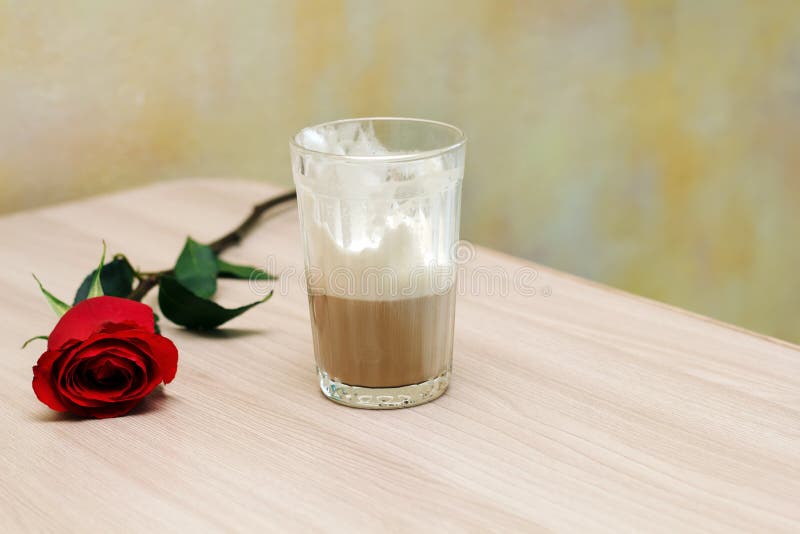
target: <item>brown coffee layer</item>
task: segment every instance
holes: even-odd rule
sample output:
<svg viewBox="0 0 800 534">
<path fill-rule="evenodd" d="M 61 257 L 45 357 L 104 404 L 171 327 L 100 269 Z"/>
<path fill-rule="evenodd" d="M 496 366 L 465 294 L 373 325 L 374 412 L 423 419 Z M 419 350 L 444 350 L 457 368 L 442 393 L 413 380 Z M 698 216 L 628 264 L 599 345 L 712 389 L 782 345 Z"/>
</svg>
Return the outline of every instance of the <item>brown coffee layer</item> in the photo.
<svg viewBox="0 0 800 534">
<path fill-rule="evenodd" d="M 452 290 L 446 294 L 405 299 L 376 301 L 341 298 L 324 295 L 313 295 L 309 297 L 317 366 L 333 379 L 349 385 L 368 387 L 397 387 L 423 382 L 439 375 L 449 367 L 452 354 L 455 299 L 455 292 Z"/>
</svg>

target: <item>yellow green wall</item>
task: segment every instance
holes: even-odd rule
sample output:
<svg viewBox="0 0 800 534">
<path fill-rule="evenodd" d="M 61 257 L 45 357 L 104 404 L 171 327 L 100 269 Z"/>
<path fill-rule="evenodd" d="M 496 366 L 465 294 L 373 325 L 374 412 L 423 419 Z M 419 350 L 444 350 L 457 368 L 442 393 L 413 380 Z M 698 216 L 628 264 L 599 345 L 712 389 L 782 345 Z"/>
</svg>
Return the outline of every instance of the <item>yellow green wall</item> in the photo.
<svg viewBox="0 0 800 534">
<path fill-rule="evenodd" d="M 114 189 L 183 176 L 240 176 L 289 184 L 287 137 L 302 125 L 346 116 L 407 115 L 440 119 L 462 126 L 470 136 L 462 234 L 470 239 L 582 275 L 783 338 L 800 341 L 800 11 L 797 0 L 444 1 L 357 1 L 76 1 L 0 1 L 0 211 L 12 211 Z"/>
</svg>

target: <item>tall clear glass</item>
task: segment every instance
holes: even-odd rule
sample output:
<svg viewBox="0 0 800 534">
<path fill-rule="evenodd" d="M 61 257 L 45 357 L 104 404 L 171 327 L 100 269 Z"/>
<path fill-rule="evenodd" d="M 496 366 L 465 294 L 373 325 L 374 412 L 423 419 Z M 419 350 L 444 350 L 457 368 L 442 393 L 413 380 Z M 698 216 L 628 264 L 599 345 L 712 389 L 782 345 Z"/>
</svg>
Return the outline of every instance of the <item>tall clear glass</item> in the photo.
<svg viewBox="0 0 800 534">
<path fill-rule="evenodd" d="M 455 248 L 459 237 L 460 203 L 466 140 L 460 129 L 436 121 L 399 118 L 367 118 L 336 121 L 302 129 L 291 141 L 291 155 L 305 254 L 307 288 L 316 362 L 322 392 L 330 399 L 349 406 L 378 409 L 407 407 L 428 402 L 442 395 L 449 384 L 452 361 L 456 282 Z"/>
</svg>

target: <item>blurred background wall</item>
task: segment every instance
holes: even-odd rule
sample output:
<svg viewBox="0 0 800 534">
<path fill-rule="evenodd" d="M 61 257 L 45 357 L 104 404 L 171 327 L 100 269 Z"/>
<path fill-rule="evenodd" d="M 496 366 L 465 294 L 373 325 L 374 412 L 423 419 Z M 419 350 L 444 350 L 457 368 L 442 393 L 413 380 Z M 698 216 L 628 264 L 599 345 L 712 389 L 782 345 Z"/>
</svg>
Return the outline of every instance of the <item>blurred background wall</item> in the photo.
<svg viewBox="0 0 800 534">
<path fill-rule="evenodd" d="M 796 342 L 800 340 L 800 7 L 797 0 L 578 0 L 276 1 L 0 1 L 0 213 L 152 182 L 190 176 L 235 176 L 290 184 L 287 138 L 303 125 L 348 116 L 395 115 L 435 118 L 460 125 L 470 136 L 462 228 L 464 237 L 545 264 Z"/>
</svg>

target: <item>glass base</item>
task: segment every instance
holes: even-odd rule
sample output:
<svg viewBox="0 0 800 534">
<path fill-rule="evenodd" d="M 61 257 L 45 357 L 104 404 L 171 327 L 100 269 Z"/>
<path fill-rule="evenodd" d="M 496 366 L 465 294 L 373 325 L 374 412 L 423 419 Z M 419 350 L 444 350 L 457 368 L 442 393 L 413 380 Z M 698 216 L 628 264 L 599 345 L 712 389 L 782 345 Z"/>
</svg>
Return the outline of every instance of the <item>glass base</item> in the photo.
<svg viewBox="0 0 800 534">
<path fill-rule="evenodd" d="M 426 403 L 436 399 L 444 393 L 449 385 L 450 371 L 446 371 L 434 378 L 421 383 L 398 387 L 384 388 L 375 388 L 349 385 L 330 379 L 326 373 L 318 369 L 321 392 L 330 400 L 351 407 L 367 409 L 394 409 L 410 407 Z"/>
</svg>

